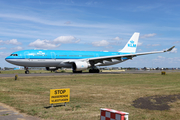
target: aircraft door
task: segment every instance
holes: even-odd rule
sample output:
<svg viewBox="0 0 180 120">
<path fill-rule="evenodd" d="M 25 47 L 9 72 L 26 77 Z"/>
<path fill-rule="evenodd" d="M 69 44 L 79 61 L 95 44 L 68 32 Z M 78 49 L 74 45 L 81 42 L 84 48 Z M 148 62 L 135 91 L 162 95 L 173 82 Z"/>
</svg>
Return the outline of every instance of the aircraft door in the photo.
<svg viewBox="0 0 180 120">
<path fill-rule="evenodd" d="M 99 57 L 99 54 L 97 53 L 94 55 L 97 57 Z"/>
<path fill-rule="evenodd" d="M 25 52 L 24 53 L 25 59 L 30 59 L 29 52 L 27 51 Z"/>
<path fill-rule="evenodd" d="M 53 52 L 51 52 L 51 59 L 57 60 L 56 59 L 56 54 Z"/>
</svg>

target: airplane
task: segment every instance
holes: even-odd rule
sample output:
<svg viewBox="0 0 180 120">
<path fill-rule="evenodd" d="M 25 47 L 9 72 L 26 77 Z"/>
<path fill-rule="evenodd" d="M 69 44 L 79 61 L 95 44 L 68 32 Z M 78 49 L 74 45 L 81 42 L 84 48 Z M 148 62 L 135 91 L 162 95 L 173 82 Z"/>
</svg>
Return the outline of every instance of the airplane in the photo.
<svg viewBox="0 0 180 120">
<path fill-rule="evenodd" d="M 166 50 L 160 51 L 137 53 L 136 52 L 137 45 L 140 33 L 136 32 L 135 32 L 122 50 L 118 52 L 114 52 L 96 51 L 76 51 L 56 50 L 26 50 L 18 51 L 13 53 L 9 56 L 5 58 L 6 61 L 12 64 L 20 66 L 24 66 L 25 70 L 25 74 L 29 74 L 28 66 L 29 67 L 46 67 L 46 70 L 54 71 L 59 69 L 60 68 L 72 68 L 72 72 L 75 73 L 82 73 L 83 70 L 85 70 L 89 69 L 89 73 L 97 73 L 101 72 L 97 68 L 97 66 L 105 66 L 117 64 L 128 60 L 138 56 L 143 55 L 151 54 L 168 52 L 172 50 L 175 46 L 172 47 Z"/>
</svg>

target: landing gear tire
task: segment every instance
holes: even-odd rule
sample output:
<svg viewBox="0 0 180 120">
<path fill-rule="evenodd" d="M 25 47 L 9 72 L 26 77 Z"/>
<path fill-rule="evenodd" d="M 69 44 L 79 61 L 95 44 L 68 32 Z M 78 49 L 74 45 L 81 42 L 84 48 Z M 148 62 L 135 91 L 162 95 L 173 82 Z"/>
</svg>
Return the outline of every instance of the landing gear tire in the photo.
<svg viewBox="0 0 180 120">
<path fill-rule="evenodd" d="M 26 69 L 25 74 L 29 74 L 29 70 L 27 70 Z"/>
<path fill-rule="evenodd" d="M 90 68 L 89 73 L 99 73 L 101 71 L 98 69 L 91 69 Z"/>
<path fill-rule="evenodd" d="M 97 68 L 96 73 L 99 73 L 101 71 L 98 69 Z"/>
<path fill-rule="evenodd" d="M 73 69 L 73 73 L 82 73 L 82 71 L 74 71 Z"/>
</svg>

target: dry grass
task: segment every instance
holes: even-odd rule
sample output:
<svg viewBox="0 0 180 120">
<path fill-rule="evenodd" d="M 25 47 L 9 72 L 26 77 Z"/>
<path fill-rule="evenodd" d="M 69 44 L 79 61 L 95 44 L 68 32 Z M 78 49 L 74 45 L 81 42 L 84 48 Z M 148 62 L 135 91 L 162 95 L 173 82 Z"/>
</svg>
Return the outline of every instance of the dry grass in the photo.
<svg viewBox="0 0 180 120">
<path fill-rule="evenodd" d="M 0 74 L 25 74 L 25 70 L 5 70 L 3 71 L 4 70 L 0 71 Z M 43 70 L 29 70 L 30 73 L 51 73 L 51 71 Z M 57 70 L 56 72 L 60 73 L 65 72 L 72 72 L 72 70 Z M 54 71 L 53 70 L 53 72 L 54 72 Z"/>
<path fill-rule="evenodd" d="M 149 110 L 134 108 L 132 105 L 133 101 L 141 97 L 157 95 L 163 95 L 180 94 L 180 73 L 169 73 L 166 75 L 162 75 L 158 74 L 120 74 L 102 75 L 98 74 L 92 75 L 69 75 L 65 76 L 33 77 L 19 77 L 19 80 L 16 81 L 12 78 L 0 78 L 0 101 L 13 107 L 23 112 L 31 115 L 38 116 L 45 119 L 75 120 L 82 120 L 86 119 L 91 120 L 99 120 L 100 116 L 100 108 L 109 108 L 130 113 L 129 115 L 129 119 L 132 120 L 142 119 L 147 120 L 170 120 L 168 119 L 178 120 L 180 117 L 179 109 L 180 111 L 180 102 L 178 101 L 169 104 L 172 106 L 170 110 L 165 111 Z M 49 92 L 51 88 L 70 88 L 71 92 L 71 97 L 69 102 L 66 107 L 62 106 L 51 108 L 45 109 L 50 106 L 49 101 Z"/>
</svg>

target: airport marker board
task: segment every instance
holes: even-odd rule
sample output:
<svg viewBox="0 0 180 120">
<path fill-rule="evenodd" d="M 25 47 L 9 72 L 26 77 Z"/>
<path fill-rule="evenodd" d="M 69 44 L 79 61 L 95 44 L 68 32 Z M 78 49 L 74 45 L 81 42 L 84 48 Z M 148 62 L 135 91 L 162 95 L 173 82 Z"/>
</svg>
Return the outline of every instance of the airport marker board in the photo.
<svg viewBox="0 0 180 120">
<path fill-rule="evenodd" d="M 70 100 L 70 88 L 65 88 L 67 89 L 50 89 L 50 104 L 63 103 L 69 102 Z"/>
</svg>

